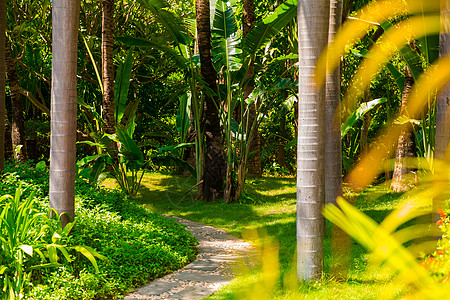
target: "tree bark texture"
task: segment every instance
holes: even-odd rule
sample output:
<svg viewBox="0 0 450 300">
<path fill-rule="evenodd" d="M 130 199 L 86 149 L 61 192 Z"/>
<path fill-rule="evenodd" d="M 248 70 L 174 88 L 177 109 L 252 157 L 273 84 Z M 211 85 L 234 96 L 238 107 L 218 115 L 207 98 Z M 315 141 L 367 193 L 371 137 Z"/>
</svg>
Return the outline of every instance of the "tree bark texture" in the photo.
<svg viewBox="0 0 450 300">
<path fill-rule="evenodd" d="M 74 219 L 75 180 L 77 109 L 77 50 L 80 0 L 53 0 L 52 13 L 52 21 L 53 27 L 52 38 L 53 42 L 52 49 L 52 75 L 51 108 L 50 165 L 50 188 L 49 192 L 50 206 L 61 214 L 65 213 L 61 218 L 64 227 L 69 221 L 69 217 Z"/>
<path fill-rule="evenodd" d="M 4 153 L 5 161 L 8 159 L 13 158 L 14 153 L 12 144 L 11 133 L 11 128 L 10 124 L 8 120 L 8 117 L 5 110 L 5 113 L 4 118 L 5 122 L 4 142 Z"/>
<path fill-rule="evenodd" d="M 404 130 L 400 134 L 396 151 L 396 156 L 395 163 L 391 185 L 391 189 L 396 192 L 403 192 L 408 190 L 415 185 L 415 177 L 412 169 L 407 167 L 408 160 L 415 156 L 415 151 L 416 147 L 412 123 L 408 123 Z M 402 94 L 402 100 L 400 114 L 404 113 L 407 103 L 407 99 L 414 83 L 414 79 L 407 65 L 405 68 L 405 82 Z"/>
<path fill-rule="evenodd" d="M 436 104 L 436 127 L 435 150 L 434 158 L 449 163 L 450 161 L 449 149 L 450 135 L 450 83 L 447 83 L 447 85 L 439 91 Z M 444 24 L 444 30 L 440 35 L 439 57 L 447 55 L 450 51 L 450 0 L 441 0 L 441 10 L 440 14 L 441 18 L 441 24 Z M 444 201 L 449 198 L 449 183 L 447 181 L 442 188 L 442 193 L 440 196 L 433 198 L 433 223 L 439 220 L 438 208 L 443 208 Z M 436 178 L 448 178 L 448 169 L 440 168 L 436 168 L 435 172 L 443 172 L 442 176 L 435 174 Z"/>
<path fill-rule="evenodd" d="M 101 48 L 102 62 L 102 80 L 103 86 L 102 109 L 103 113 L 102 115 L 105 122 L 103 129 L 105 133 L 111 134 L 115 133 L 115 127 L 116 123 L 115 118 L 115 106 L 114 83 L 113 47 L 114 45 L 113 31 L 114 25 L 113 15 L 114 9 L 114 0 L 102 0 L 102 44 Z"/>
<path fill-rule="evenodd" d="M 204 165 L 202 178 L 203 182 L 200 195 L 205 201 L 211 201 L 218 197 L 222 191 L 224 183 L 226 165 L 223 147 L 222 132 L 218 112 L 214 101 L 207 93 L 203 93 L 205 105 L 204 110 L 204 127 L 206 147 L 204 157 Z M 196 0 L 196 11 L 198 42 L 197 40 L 201 67 L 200 66 L 201 75 L 209 89 L 213 91 L 217 91 L 217 84 L 216 86 L 217 75 L 212 63 L 211 48 L 210 9 L 209 0 Z"/>
<path fill-rule="evenodd" d="M 12 144 L 14 149 L 18 149 L 16 153 L 16 160 L 24 162 L 28 160 L 26 139 L 22 97 L 20 93 L 20 87 L 15 65 L 11 52 L 9 45 L 7 45 L 5 49 L 5 56 L 6 62 L 8 83 L 10 91 L 11 99 L 12 118 L 11 127 L 11 132 Z"/>
<path fill-rule="evenodd" d="M 3 173 L 5 165 L 5 113 L 6 109 L 5 104 L 5 88 L 6 82 L 5 78 L 6 74 L 5 50 L 6 44 L 6 34 L 5 36 L 6 28 L 6 0 L 0 0 L 0 174 Z"/>
<path fill-rule="evenodd" d="M 341 73 L 339 67 L 335 72 L 327 76 L 326 80 L 325 121 L 325 164 L 326 168 L 325 177 L 325 203 L 336 203 L 336 198 L 342 195 L 342 155 L 341 132 L 341 114 L 340 110 L 341 94 Z M 329 32 L 328 39 L 330 43 L 333 39 L 335 34 L 341 25 L 343 4 L 341 0 L 330 0 L 330 11 Z"/>
<path fill-rule="evenodd" d="M 321 275 L 323 262 L 323 249 L 324 219 L 321 213 L 325 199 L 325 176 L 324 172 L 325 140 L 325 92 L 322 87 L 319 91 L 314 83 L 314 71 L 317 60 L 321 52 L 327 44 L 328 40 L 329 8 L 329 0 L 305 0 L 299 2 L 297 7 L 298 13 L 299 85 L 299 109 L 297 159 L 297 275 L 300 280 L 318 279 Z"/>
<path fill-rule="evenodd" d="M 325 131 L 326 136 L 325 141 L 325 203 L 331 203 L 336 204 L 336 198 L 343 195 L 342 186 L 342 153 L 341 130 L 341 69 L 340 67 L 333 73 L 328 75 L 326 79 L 325 120 L 326 120 Z M 350 236 L 336 225 L 332 224 L 331 242 L 332 262 L 330 272 L 335 279 L 339 281 L 346 281 L 349 268 L 352 240 Z M 342 22 L 343 6 L 343 0 L 330 0 L 329 32 L 328 39 L 331 43 Z"/>
<path fill-rule="evenodd" d="M 249 176 L 256 177 L 260 177 L 262 174 L 259 131 L 257 126 L 256 126 L 252 135 L 250 135 L 251 128 L 253 123 L 257 118 L 258 104 L 254 102 L 249 109 L 248 118 L 248 122 L 249 126 L 247 131 L 247 135 L 250 139 L 249 153 L 256 153 L 247 161 Z M 249 32 L 253 29 L 255 21 L 254 10 L 254 0 L 243 0 L 243 37 L 245 38 Z M 254 88 L 253 80 L 254 72 L 254 62 L 252 58 L 250 62 L 246 75 L 246 79 L 247 83 L 244 87 L 244 94 L 243 98 L 246 99 L 252 92 Z"/>
</svg>

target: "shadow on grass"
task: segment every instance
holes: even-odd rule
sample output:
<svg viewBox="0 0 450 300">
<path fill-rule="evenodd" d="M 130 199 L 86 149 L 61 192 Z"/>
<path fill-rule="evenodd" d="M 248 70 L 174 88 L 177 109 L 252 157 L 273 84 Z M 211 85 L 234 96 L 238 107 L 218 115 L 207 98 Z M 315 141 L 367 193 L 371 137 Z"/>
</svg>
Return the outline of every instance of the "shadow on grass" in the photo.
<svg viewBox="0 0 450 300">
<path fill-rule="evenodd" d="M 282 273 L 288 269 L 294 260 L 296 249 L 296 178 L 252 178 L 247 181 L 246 192 L 250 200 L 243 203 L 234 203 L 226 204 L 220 199 L 213 202 L 206 202 L 199 200 L 195 200 L 196 188 L 190 190 L 196 183 L 194 178 L 176 175 L 159 173 L 151 173 L 145 175 L 141 189 L 135 199 L 152 211 L 163 214 L 177 216 L 223 229 L 233 235 L 258 243 L 262 238 L 267 237 L 280 245 L 280 260 Z M 379 223 L 393 210 L 400 201 L 401 194 L 390 192 L 387 188 L 378 186 L 370 188 L 354 199 L 355 206 Z M 352 281 L 362 275 L 366 266 L 366 257 L 367 251 L 361 246 L 353 242 L 351 246 L 351 268 L 350 272 Z M 331 245 L 331 224 L 326 220 L 326 230 L 324 242 L 324 260 L 325 271 L 328 271 L 332 260 Z M 249 238 L 249 232 L 258 233 L 258 238 Z M 367 283 L 363 280 L 359 283 Z"/>
</svg>

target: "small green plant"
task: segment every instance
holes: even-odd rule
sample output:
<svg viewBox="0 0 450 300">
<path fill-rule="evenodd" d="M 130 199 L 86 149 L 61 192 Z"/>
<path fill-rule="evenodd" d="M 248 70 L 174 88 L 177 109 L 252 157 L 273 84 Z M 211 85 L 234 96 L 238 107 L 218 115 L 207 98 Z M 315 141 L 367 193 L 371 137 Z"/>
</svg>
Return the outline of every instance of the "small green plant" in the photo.
<svg viewBox="0 0 450 300">
<path fill-rule="evenodd" d="M 74 223 L 69 223 L 63 230 L 59 221 L 52 220 L 49 215 L 38 211 L 35 207 L 34 193 L 30 194 L 25 200 L 21 202 L 22 187 L 16 189 L 15 196 L 5 195 L 0 197 L 0 244 L 1 248 L 0 257 L 0 279 L 3 283 L 2 290 L 2 299 L 14 300 L 23 298 L 32 276 L 33 270 L 60 266 L 58 251 L 69 263 L 74 259 L 68 252 L 74 250 L 84 255 L 93 265 L 98 273 L 98 269 L 95 257 L 102 259 L 105 258 L 90 247 L 75 246 L 69 247 L 64 244 Z"/>
<path fill-rule="evenodd" d="M 101 149 L 103 153 L 86 157 L 77 162 L 77 166 L 83 168 L 79 175 L 88 179 L 90 183 L 95 183 L 99 186 L 106 177 L 114 177 L 122 190 L 129 195 L 135 195 L 139 189 L 142 178 L 145 172 L 145 165 L 143 153 L 141 152 L 136 143 L 132 138 L 134 127 L 130 125 L 127 129 L 123 126 L 116 126 L 116 134 L 110 135 L 104 133 L 101 137 L 97 138 L 95 143 L 87 141 L 83 142 Z M 120 145 L 118 150 L 107 147 L 113 142 Z M 110 165 L 113 169 L 108 172 L 104 172 L 106 165 Z"/>
</svg>

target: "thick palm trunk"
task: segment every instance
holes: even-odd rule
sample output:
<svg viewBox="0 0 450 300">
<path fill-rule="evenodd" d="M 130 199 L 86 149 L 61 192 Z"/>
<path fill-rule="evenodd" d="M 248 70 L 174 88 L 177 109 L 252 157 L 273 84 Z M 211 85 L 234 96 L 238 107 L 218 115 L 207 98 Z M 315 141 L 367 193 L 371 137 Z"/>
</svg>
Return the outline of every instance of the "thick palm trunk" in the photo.
<svg viewBox="0 0 450 300">
<path fill-rule="evenodd" d="M 77 37 L 79 20 L 80 0 L 53 0 L 52 13 L 52 24 L 53 28 L 52 37 L 53 42 L 52 49 L 52 80 L 51 103 L 51 124 L 50 159 L 50 189 L 49 194 L 50 206 L 61 214 L 66 213 L 61 219 L 64 227 L 70 218 L 74 219 L 75 179 L 77 108 L 77 85 L 76 81 L 77 69 Z"/>
<path fill-rule="evenodd" d="M 297 169 L 297 273 L 300 280 L 316 279 L 321 275 L 323 262 L 323 247 L 324 219 L 321 213 L 325 198 L 325 176 L 324 167 L 325 145 L 325 93 L 323 88 L 318 90 L 314 83 L 314 71 L 317 60 L 322 50 L 326 47 L 328 39 L 329 1 L 325 0 L 305 0 L 298 3 L 299 81 L 299 107 Z"/>
<path fill-rule="evenodd" d="M 105 133 L 111 134 L 115 133 L 115 107 L 114 84 L 113 50 L 114 41 L 113 36 L 113 28 L 114 24 L 113 22 L 114 0 L 102 0 L 102 44 L 101 48 L 102 58 L 102 73 L 103 93 L 102 104 L 103 118 L 105 122 L 103 129 Z"/>
<path fill-rule="evenodd" d="M 207 201 L 211 201 L 219 196 L 223 188 L 226 165 L 222 141 L 222 132 L 220 126 L 218 111 L 213 99 L 204 92 L 205 105 L 204 109 L 204 122 L 206 147 L 205 151 L 203 173 L 202 177 L 203 181 L 200 196 Z M 216 80 L 216 72 L 212 64 L 211 47 L 210 12 L 209 0 L 197 0 L 196 3 L 198 42 L 198 48 L 200 56 L 201 70 L 201 74 L 209 89 L 213 91 L 217 91 Z"/>
<path fill-rule="evenodd" d="M 6 65 L 5 58 L 6 36 L 5 34 L 6 30 L 6 0 L 0 0 L 0 174 L 3 173 L 5 164 L 5 109 L 5 81 Z"/>
<path fill-rule="evenodd" d="M 21 98 L 19 82 L 14 62 L 9 46 L 6 46 L 5 52 L 7 71 L 8 83 L 10 91 L 11 99 L 12 118 L 11 127 L 11 132 L 12 144 L 16 152 L 16 159 L 23 162 L 28 160 L 26 138 L 24 121 L 22 97 Z"/>
<path fill-rule="evenodd" d="M 396 157 L 393 175 L 391 185 L 391 189 L 396 192 L 404 192 L 414 186 L 415 179 L 411 169 L 406 166 L 408 162 L 407 160 L 415 156 L 415 139 L 413 131 L 413 127 L 411 123 L 409 123 L 402 132 L 399 137 L 396 153 Z M 408 96 L 414 83 L 414 79 L 407 65 L 405 68 L 405 82 L 402 94 L 402 100 L 400 113 L 402 114 L 406 108 Z"/>
<path fill-rule="evenodd" d="M 450 82 L 439 92 L 436 104 L 436 127 L 435 150 L 435 158 L 450 163 L 450 158 L 448 145 L 450 141 Z M 441 0 L 441 21 L 444 25 L 445 29 L 440 35 L 440 41 L 439 54 L 441 57 L 447 55 L 450 50 L 450 0 Z M 442 195 L 438 196 L 433 199 L 433 221 L 436 222 L 439 218 L 437 211 L 438 208 L 443 208 L 444 201 L 449 198 L 448 181 L 447 183 L 442 191 Z M 437 167 L 436 172 L 442 172 L 442 175 L 436 173 L 436 178 L 448 178 L 448 169 L 438 168 Z"/>
</svg>

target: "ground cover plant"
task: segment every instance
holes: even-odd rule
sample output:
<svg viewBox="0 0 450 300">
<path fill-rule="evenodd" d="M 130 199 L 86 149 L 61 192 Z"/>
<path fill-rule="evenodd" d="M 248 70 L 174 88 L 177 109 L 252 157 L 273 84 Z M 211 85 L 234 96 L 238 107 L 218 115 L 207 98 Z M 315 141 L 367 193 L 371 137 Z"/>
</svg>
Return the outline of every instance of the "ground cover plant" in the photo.
<svg viewBox="0 0 450 300">
<path fill-rule="evenodd" d="M 122 192 L 97 188 L 89 185 L 83 179 L 78 179 L 76 189 L 76 215 L 74 227 L 70 235 L 66 235 L 58 242 L 66 248 L 68 259 L 64 260 L 65 255 L 61 254 L 57 264 L 33 270 L 29 283 L 25 285 L 22 291 L 28 299 L 108 299 L 122 295 L 134 288 L 163 275 L 180 268 L 195 258 L 197 241 L 175 221 L 147 211 L 137 205 Z M 46 213 L 48 209 L 48 170 L 43 162 L 36 166 L 26 163 L 10 163 L 0 182 L 0 196 L 14 193 L 17 187 L 21 184 L 23 192 L 22 199 L 34 199 L 33 209 L 38 213 Z M 81 245 L 94 250 L 106 258 L 97 257 L 98 273 L 95 267 L 80 251 L 70 251 L 74 245 Z M 33 258 L 23 252 L 22 258 L 25 266 L 38 265 L 43 263 L 36 254 Z M 0 265 L 4 265 L 8 259 L 2 246 L 2 254 L 0 258 Z M 54 237 L 50 236 L 48 243 L 56 244 Z M 9 299 L 7 295 L 2 290 L 2 297 Z M 46 237 L 38 237 L 39 241 L 44 241 Z M 28 234 L 34 230 L 28 230 Z"/>
<path fill-rule="evenodd" d="M 221 228 L 234 235 L 249 241 L 261 249 L 265 249 L 267 259 L 259 262 L 259 266 L 238 277 L 229 285 L 212 295 L 208 299 L 282 299 L 290 298 L 333 299 L 374 299 L 384 293 L 398 297 L 415 291 L 393 279 L 393 271 L 385 268 L 366 269 L 371 257 L 366 249 L 355 241 L 351 244 L 350 268 L 348 278 L 345 282 L 336 281 L 328 272 L 332 266 L 331 249 L 331 224 L 327 220 L 325 240 L 325 272 L 321 280 L 307 283 L 297 283 L 296 270 L 292 267 L 294 260 L 296 238 L 295 233 L 295 215 L 296 211 L 295 186 L 295 178 L 273 178 L 267 177 L 250 179 L 248 187 L 247 199 L 238 203 L 227 204 L 220 202 L 209 203 L 195 200 L 188 190 L 196 183 L 193 178 L 164 173 L 149 173 L 144 176 L 142 188 L 135 199 L 152 211 L 177 216 Z M 379 223 L 403 201 L 403 194 L 390 191 L 387 184 L 381 183 L 359 194 L 347 192 L 345 195 L 346 199 L 351 199 L 360 210 Z M 444 284 L 448 279 L 448 263 L 444 263 L 446 250 L 442 249 L 448 244 L 448 235 L 444 235 L 441 245 L 431 254 L 422 258 L 429 265 L 426 269 L 433 272 L 436 282 Z M 270 274 L 276 274 L 276 279 L 268 279 L 263 269 L 267 270 L 267 261 L 271 261 Z M 107 185 L 113 186 L 114 182 L 106 182 Z M 441 223 L 448 228 L 446 220 Z M 443 263 L 433 263 L 439 260 Z"/>
</svg>

